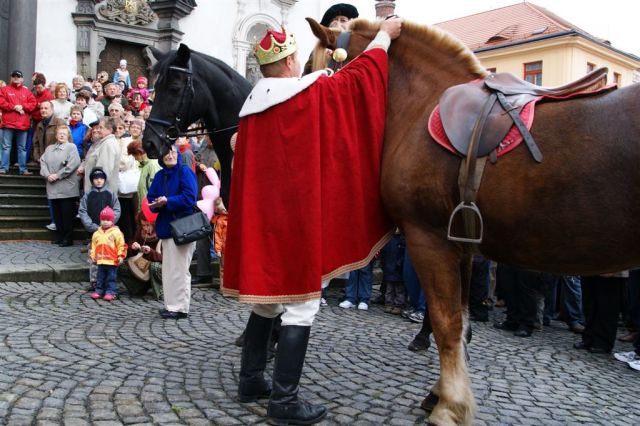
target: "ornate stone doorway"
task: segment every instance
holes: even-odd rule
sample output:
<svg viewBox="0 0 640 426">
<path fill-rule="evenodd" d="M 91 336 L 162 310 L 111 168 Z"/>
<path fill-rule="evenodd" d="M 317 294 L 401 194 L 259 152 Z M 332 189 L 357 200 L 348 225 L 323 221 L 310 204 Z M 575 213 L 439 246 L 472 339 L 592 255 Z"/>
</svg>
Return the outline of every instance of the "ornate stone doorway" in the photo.
<svg viewBox="0 0 640 426">
<path fill-rule="evenodd" d="M 120 59 L 126 59 L 128 63 L 128 68 L 130 75 L 132 84 L 135 88 L 135 81 L 138 76 L 142 75 L 148 78 L 148 66 L 143 54 L 144 45 L 140 45 L 132 43 L 109 39 L 107 39 L 107 43 L 105 48 L 101 53 L 98 60 L 97 67 L 98 72 L 105 70 L 109 75 L 111 80 L 114 72 L 119 66 Z"/>
</svg>

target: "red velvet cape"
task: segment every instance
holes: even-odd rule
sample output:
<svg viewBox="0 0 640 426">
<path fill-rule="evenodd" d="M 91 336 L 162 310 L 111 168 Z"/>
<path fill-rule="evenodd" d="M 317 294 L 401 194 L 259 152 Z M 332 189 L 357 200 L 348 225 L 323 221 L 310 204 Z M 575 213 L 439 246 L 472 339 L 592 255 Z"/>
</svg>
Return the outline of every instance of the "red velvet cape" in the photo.
<svg viewBox="0 0 640 426">
<path fill-rule="evenodd" d="M 321 280 L 326 280 L 366 265 L 390 237 L 394 228 L 383 209 L 380 194 L 380 172 L 387 90 L 387 56 L 384 50 L 376 48 L 364 53 L 332 77 L 323 76 L 310 86 L 286 101 L 241 119 L 234 160 L 224 261 L 223 295 L 239 297 L 241 302 L 256 303 L 298 303 L 320 298 Z"/>
</svg>

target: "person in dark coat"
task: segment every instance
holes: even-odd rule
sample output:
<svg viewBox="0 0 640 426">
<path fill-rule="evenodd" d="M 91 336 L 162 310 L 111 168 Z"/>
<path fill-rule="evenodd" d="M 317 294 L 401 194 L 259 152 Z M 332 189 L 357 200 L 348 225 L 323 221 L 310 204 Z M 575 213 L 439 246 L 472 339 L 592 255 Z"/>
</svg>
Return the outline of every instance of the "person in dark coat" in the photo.
<svg viewBox="0 0 640 426">
<path fill-rule="evenodd" d="M 197 196 L 197 188 L 196 177 L 190 167 L 183 165 L 175 146 L 172 146 L 168 153 L 164 155 L 159 162 L 162 167 L 156 174 L 149 190 L 147 197 L 151 211 L 159 213 L 156 220 L 156 234 L 161 241 L 163 254 L 162 283 L 164 297 L 165 309 L 160 309 L 160 316 L 165 319 L 175 319 L 186 318 L 189 312 L 191 289 L 191 276 L 189 269 L 196 242 L 180 245 L 176 245 L 171 235 L 170 224 L 173 220 L 186 216 L 192 213 L 196 204 Z"/>
</svg>

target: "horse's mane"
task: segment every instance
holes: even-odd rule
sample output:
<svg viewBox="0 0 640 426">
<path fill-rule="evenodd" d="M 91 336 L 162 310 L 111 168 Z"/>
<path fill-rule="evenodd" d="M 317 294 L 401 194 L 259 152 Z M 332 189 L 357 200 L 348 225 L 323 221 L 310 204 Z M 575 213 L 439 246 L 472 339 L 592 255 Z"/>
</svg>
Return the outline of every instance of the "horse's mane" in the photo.
<svg viewBox="0 0 640 426">
<path fill-rule="evenodd" d="M 219 59 L 193 50 L 191 50 L 191 58 L 193 63 L 197 65 L 193 67 L 193 74 L 202 78 L 212 78 L 212 72 L 217 80 L 223 75 L 233 82 L 237 82 L 243 80 L 247 81 L 243 77 L 227 64 Z M 160 58 L 153 68 L 154 75 L 158 76 L 166 74 L 176 58 L 177 54 L 177 50 L 172 50 Z"/>
<path fill-rule="evenodd" d="M 446 31 L 434 26 L 429 25 L 419 24 L 405 20 L 402 25 L 402 35 L 408 35 L 418 40 L 422 43 L 427 44 L 436 49 L 442 50 L 446 55 L 456 58 L 462 64 L 479 77 L 485 77 L 488 73 L 485 68 L 471 50 L 458 39 Z M 379 30 L 380 22 L 373 22 L 363 19 L 359 19 L 351 22 L 351 31 L 369 32 L 373 35 Z"/>
</svg>

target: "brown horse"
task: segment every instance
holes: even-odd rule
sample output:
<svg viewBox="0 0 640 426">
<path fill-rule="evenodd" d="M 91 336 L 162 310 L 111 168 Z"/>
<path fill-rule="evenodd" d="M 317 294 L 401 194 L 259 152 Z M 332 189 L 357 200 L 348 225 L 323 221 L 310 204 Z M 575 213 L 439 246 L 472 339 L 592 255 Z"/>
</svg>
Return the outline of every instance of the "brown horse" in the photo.
<svg viewBox="0 0 640 426">
<path fill-rule="evenodd" d="M 538 104 L 531 133 L 544 155 L 543 163 L 535 163 L 524 146 L 486 166 L 477 201 L 484 218 L 484 239 L 478 248 L 487 258 L 533 270 L 586 275 L 623 270 L 640 264 L 640 227 L 637 223 L 640 213 L 640 85 L 635 85 L 586 98 Z M 475 405 L 466 367 L 464 333 L 468 327 L 466 306 L 470 261 L 461 244 L 446 240 L 449 216 L 460 200 L 457 182 L 461 160 L 436 144 L 426 130 L 427 120 L 445 89 L 486 75 L 486 71 L 471 51 L 455 38 L 440 29 L 404 22 L 401 36 L 393 42 L 389 51 L 389 92 L 381 182 L 381 193 L 389 214 L 405 233 L 409 252 L 425 292 L 440 359 L 440 377 L 431 392 L 440 398 L 428 420 L 438 425 L 469 424 L 473 420 Z M 379 24 L 355 21 L 348 50 L 349 58 L 355 58 L 376 35 Z M 324 47 L 335 48 L 337 34 L 309 19 L 312 30 Z"/>
</svg>

